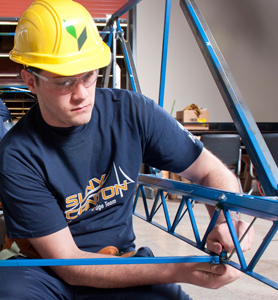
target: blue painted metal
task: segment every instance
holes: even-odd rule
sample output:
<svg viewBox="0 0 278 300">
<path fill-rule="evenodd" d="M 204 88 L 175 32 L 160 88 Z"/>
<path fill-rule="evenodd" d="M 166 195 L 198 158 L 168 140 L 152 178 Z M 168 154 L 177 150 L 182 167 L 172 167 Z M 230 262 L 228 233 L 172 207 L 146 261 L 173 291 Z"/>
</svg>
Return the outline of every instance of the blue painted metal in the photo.
<svg viewBox="0 0 278 300">
<path fill-rule="evenodd" d="M 161 67 L 160 85 L 159 100 L 159 104 L 162 108 L 163 107 L 164 101 L 165 83 L 166 77 L 166 68 L 167 62 L 168 48 L 169 32 L 170 24 L 171 4 L 171 0 L 166 0 L 165 15 L 164 31 L 163 38 L 162 56 Z"/>
<path fill-rule="evenodd" d="M 278 229 L 278 201 L 269 197 L 262 197 L 233 193 L 192 184 L 187 184 L 182 182 L 159 178 L 152 175 L 145 175 L 139 174 L 138 182 L 139 186 L 138 190 L 143 188 L 144 186 L 156 188 L 162 200 L 164 191 L 183 196 L 181 203 L 177 208 L 177 212 L 173 224 L 170 228 L 167 221 L 169 215 L 167 209 L 167 202 L 163 207 L 167 225 L 166 227 L 153 221 L 154 213 L 149 221 L 152 224 L 174 236 L 205 252 L 216 256 L 205 248 L 206 240 L 209 233 L 215 225 L 217 219 L 221 211 L 223 210 L 240 264 L 236 263 L 226 256 L 224 251 L 219 257 L 220 262 L 228 264 L 236 268 L 244 273 L 253 277 L 278 290 L 278 284 L 271 280 L 253 271 Z M 230 211 L 234 211 L 268 220 L 274 224 L 266 235 L 262 243 L 248 265 L 247 263 L 238 238 L 230 215 Z M 197 224 L 195 221 L 194 212 L 190 199 L 199 201 L 208 204 L 216 206 L 215 212 L 202 239 L 200 238 Z M 185 203 L 187 204 L 187 211 L 189 215 L 195 239 L 195 241 L 187 238 L 175 232 L 176 229 L 183 216 L 182 213 Z M 148 221 L 148 218 L 136 213 L 137 199 L 134 203 L 134 214 L 143 219 Z M 148 205 L 147 201 L 142 193 L 142 198 L 146 206 Z M 158 199 L 156 197 L 154 206 L 157 206 Z M 153 203 L 153 201 L 149 201 L 149 205 Z M 151 210 L 157 212 L 156 208 Z M 147 212 L 149 209 L 144 208 Z"/>
<path fill-rule="evenodd" d="M 148 221 L 150 218 L 149 211 L 147 203 L 147 199 L 146 197 L 144 188 L 142 186 L 141 193 L 142 197 L 145 211 L 146 217 Z"/>
<path fill-rule="evenodd" d="M 100 33 L 103 39 L 106 37 L 107 33 L 109 33 L 111 28 L 112 27 L 113 27 L 114 22 L 118 20 L 118 18 L 137 5 L 141 0 L 130 0 L 115 12 L 108 21 L 106 25 L 102 31 Z"/>
<path fill-rule="evenodd" d="M 120 8 L 113 14 L 111 18 L 113 21 L 116 20 L 128 11 L 137 5 L 138 3 L 142 1 L 143 0 L 131 0 L 129 1 Z"/>
<path fill-rule="evenodd" d="M 208 235 L 215 225 L 220 213 L 220 209 L 216 209 L 207 228 L 207 229 L 202 240 L 202 242 L 200 246 L 200 249 L 204 249 Z"/>
<path fill-rule="evenodd" d="M 207 25 L 194 0 L 180 0 L 180 4 L 186 18 L 202 51 L 213 76 L 236 126 L 254 166 L 258 177 L 267 195 L 278 195 L 278 169 L 270 152 L 262 136 L 252 115 L 249 110 L 229 69 L 227 64 L 218 47 Z"/>
<path fill-rule="evenodd" d="M 183 217 L 187 210 L 182 214 L 184 207 L 186 203 L 187 198 L 184 196 L 183 196 L 178 209 L 173 222 L 170 232 L 173 233 Z"/>
<path fill-rule="evenodd" d="M 1 92 L 9 93 L 10 92 L 14 93 L 15 91 L 18 92 L 30 92 L 27 88 L 26 86 L 0 86 Z M 11 90 L 6 90 L 6 89 L 10 89 Z M 3 89 L 5 90 L 2 90 Z"/>
<path fill-rule="evenodd" d="M 116 25 L 115 27 L 113 23 L 113 26 L 111 28 L 112 42 L 113 46 L 112 57 L 112 66 L 113 66 L 112 70 L 113 74 L 112 79 L 112 87 L 115 88 L 116 88 L 116 78 L 117 80 L 116 71 L 116 57 L 117 53 L 116 40 Z"/>
<path fill-rule="evenodd" d="M 247 266 L 243 253 L 241 249 L 240 244 L 238 239 L 237 234 L 233 225 L 232 220 L 230 214 L 228 210 L 224 209 L 224 213 L 230 232 L 231 236 L 233 240 L 236 251 L 241 265 L 241 269 L 246 270 Z"/>
<path fill-rule="evenodd" d="M 200 262 L 219 263 L 219 256 L 207 256 L 196 256 L 192 257 L 176 256 L 170 258 L 168 257 L 137 257 L 123 258 L 94 258 L 72 259 L 27 259 L 5 260 L 0 260 L 0 267 L 15 267 L 38 266 L 56 266 L 79 265 L 114 265 L 137 264 L 151 264 L 180 263 L 196 263 Z"/>
<path fill-rule="evenodd" d="M 278 283 L 255 272 L 249 271 L 244 271 L 244 273 L 252 277 L 253 278 L 258 280 L 268 285 L 273 288 L 277 289 L 278 291 Z M 228 261 L 227 260 L 226 264 L 231 266 L 235 268 L 240 270 L 240 266 L 236 263 Z"/>
<path fill-rule="evenodd" d="M 158 208 L 157 207 L 158 202 L 160 199 L 160 194 L 161 193 L 157 192 L 152 208 L 149 218 L 148 217 L 147 221 L 150 222 L 152 221 L 154 216 L 160 207 L 162 203 L 162 201 Z"/>
<path fill-rule="evenodd" d="M 265 237 L 264 241 L 262 243 L 254 256 L 252 260 L 248 266 L 247 271 L 252 271 L 261 257 L 264 252 L 271 241 L 276 233 L 278 228 L 278 222 L 276 221 L 277 222 L 273 222 L 273 224 L 271 228 Z"/>
<path fill-rule="evenodd" d="M 164 192 L 161 190 L 160 190 L 157 192 L 160 196 L 162 201 L 162 205 L 164 212 L 166 222 L 169 233 L 171 229 L 171 224 L 169 214 L 167 207 L 166 201 L 165 199 Z"/>
<path fill-rule="evenodd" d="M 134 213 L 139 199 L 140 193 L 141 193 L 143 189 L 143 185 L 139 185 L 135 194 L 135 196 L 133 206 L 133 213 Z"/>
<path fill-rule="evenodd" d="M 127 47 L 127 43 L 124 39 L 123 35 L 124 33 L 122 29 L 119 21 L 117 17 L 122 9 L 120 9 L 118 13 L 113 14 L 109 20 L 106 26 L 100 33 L 103 40 L 108 34 L 108 40 L 107 44 L 110 48 L 113 48 L 112 55 L 113 76 L 112 87 L 115 88 L 116 86 L 116 51 L 117 49 L 116 44 L 118 38 L 120 41 L 125 60 L 127 71 L 133 91 L 136 92 L 141 93 L 141 90 L 133 59 L 129 53 Z M 129 3 L 129 9 L 134 7 L 139 1 L 129 1 L 125 6 Z M 127 11 L 123 10 L 125 14 L 125 12 Z"/>
<path fill-rule="evenodd" d="M 120 23 L 121 22 L 117 21 L 117 30 L 118 36 L 122 46 L 122 49 L 124 53 L 125 61 L 127 69 L 129 76 L 130 81 L 132 88 L 133 91 L 136 92 L 141 93 L 141 91 L 135 68 L 133 61 L 133 59 L 129 53 L 128 54 L 127 43 L 123 37 L 123 31 L 120 25 Z"/>
<path fill-rule="evenodd" d="M 200 247 L 201 242 L 199 233 L 198 228 L 193 211 L 192 207 L 192 203 L 188 197 L 186 200 L 189 215 L 191 224 L 193 229 L 193 231 L 197 245 L 197 247 Z"/>
<path fill-rule="evenodd" d="M 14 32 L 10 32 L 6 33 L 4 32 L 2 32 L 1 31 L 0 36 L 13 36 L 16 34 Z"/>
<path fill-rule="evenodd" d="M 113 36 L 111 32 L 110 33 L 108 39 L 107 45 L 111 48 L 112 46 L 112 42 Z"/>
<path fill-rule="evenodd" d="M 139 174 L 138 178 L 139 182 L 147 186 L 161 189 L 167 192 L 179 195 L 185 195 L 195 200 L 214 206 L 216 206 L 218 203 L 230 210 L 235 211 L 239 211 L 255 217 L 259 217 L 268 220 L 274 221 L 278 220 L 278 204 L 277 200 L 269 197 L 260 197 L 251 195 L 241 194 L 218 190 L 207 187 L 194 184 L 185 184 L 182 182 L 164 179 L 150 175 Z"/>
</svg>

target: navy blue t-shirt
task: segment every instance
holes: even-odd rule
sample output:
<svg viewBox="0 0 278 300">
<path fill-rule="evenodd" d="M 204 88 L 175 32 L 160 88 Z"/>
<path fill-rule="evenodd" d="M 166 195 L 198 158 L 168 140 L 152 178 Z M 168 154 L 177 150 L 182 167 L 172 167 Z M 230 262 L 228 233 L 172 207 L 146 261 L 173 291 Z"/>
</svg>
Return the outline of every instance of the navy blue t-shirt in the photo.
<svg viewBox="0 0 278 300">
<path fill-rule="evenodd" d="M 120 89 L 97 89 L 95 103 L 90 122 L 82 126 L 67 128 L 54 128 L 44 122 L 38 105 L 34 105 L 30 110 L 6 135 L 0 144 L 0 195 L 4 211 L 8 236 L 12 238 L 27 238 L 44 236 L 55 232 L 68 226 L 78 247 L 87 251 L 96 251 L 108 245 L 116 246 L 121 252 L 133 249 L 135 237 L 132 226 L 132 207 L 139 169 L 143 162 L 153 167 L 177 173 L 183 171 L 195 161 L 202 151 L 202 144 L 187 131 L 171 116 L 151 100 L 139 94 Z"/>
</svg>

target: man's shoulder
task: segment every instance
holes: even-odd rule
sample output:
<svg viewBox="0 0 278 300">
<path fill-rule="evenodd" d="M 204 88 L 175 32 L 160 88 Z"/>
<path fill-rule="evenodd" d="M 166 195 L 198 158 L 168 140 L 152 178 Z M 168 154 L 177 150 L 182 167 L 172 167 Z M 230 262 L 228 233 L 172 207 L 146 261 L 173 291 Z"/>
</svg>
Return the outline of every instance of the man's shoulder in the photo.
<svg viewBox="0 0 278 300">
<path fill-rule="evenodd" d="M 96 96 L 99 97 L 110 98 L 116 100 L 135 99 L 148 99 L 147 97 L 143 95 L 136 92 L 124 89 L 110 88 L 97 88 L 96 91 Z"/>
<path fill-rule="evenodd" d="M 116 104 L 118 106 L 122 106 L 127 108 L 130 107 L 137 107 L 138 109 L 143 108 L 147 106 L 147 107 L 155 105 L 154 101 L 143 95 L 136 92 L 123 89 L 101 88 L 97 89 L 96 90 L 96 106 L 108 105 L 112 105 Z"/>
</svg>

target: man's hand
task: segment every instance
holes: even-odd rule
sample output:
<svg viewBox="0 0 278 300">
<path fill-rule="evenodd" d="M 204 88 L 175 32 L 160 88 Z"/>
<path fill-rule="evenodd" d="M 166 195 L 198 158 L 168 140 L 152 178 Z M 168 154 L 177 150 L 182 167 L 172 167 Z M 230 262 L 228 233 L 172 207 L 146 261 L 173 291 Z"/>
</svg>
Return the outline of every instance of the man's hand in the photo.
<svg viewBox="0 0 278 300">
<path fill-rule="evenodd" d="M 180 282 L 182 281 L 199 286 L 212 289 L 217 289 L 221 287 L 234 281 L 240 277 L 242 273 L 234 268 L 226 265 L 221 264 L 199 263 L 193 264 L 186 264 L 187 274 L 189 274 L 188 278 L 180 280 Z"/>
<path fill-rule="evenodd" d="M 207 241 L 207 248 L 211 251 L 217 253 L 215 254 L 219 254 L 225 249 L 229 253 L 233 251 L 234 245 L 227 223 L 223 222 L 216 225 L 213 229 L 208 236 Z M 243 252 L 248 250 L 252 247 L 254 239 L 254 229 L 252 226 L 244 238 L 241 243 L 241 247 Z M 232 220 L 239 239 L 243 236 L 249 225 L 247 222 L 240 220 Z"/>
</svg>

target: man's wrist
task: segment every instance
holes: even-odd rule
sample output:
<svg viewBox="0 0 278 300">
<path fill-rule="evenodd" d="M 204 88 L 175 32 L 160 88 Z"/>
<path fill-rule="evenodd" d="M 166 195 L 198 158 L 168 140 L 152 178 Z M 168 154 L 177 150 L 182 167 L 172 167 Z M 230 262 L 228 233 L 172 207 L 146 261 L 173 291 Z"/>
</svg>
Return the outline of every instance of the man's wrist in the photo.
<svg viewBox="0 0 278 300">
<path fill-rule="evenodd" d="M 217 225 L 224 223 L 226 223 L 227 222 L 225 217 L 223 213 L 221 213 L 218 218 L 216 224 Z M 232 220 L 239 221 L 240 219 L 240 214 L 236 212 L 230 212 L 230 216 Z"/>
</svg>

